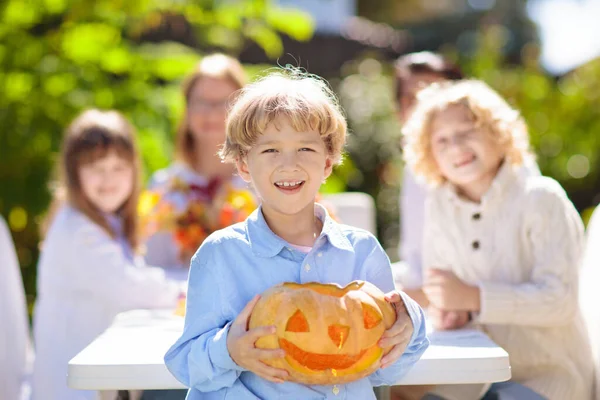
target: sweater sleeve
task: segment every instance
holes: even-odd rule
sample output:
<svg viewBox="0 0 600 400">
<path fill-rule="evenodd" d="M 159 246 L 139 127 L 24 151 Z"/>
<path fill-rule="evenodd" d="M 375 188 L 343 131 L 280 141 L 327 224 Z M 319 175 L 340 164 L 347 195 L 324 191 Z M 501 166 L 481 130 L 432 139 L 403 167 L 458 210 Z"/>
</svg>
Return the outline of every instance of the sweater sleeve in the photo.
<svg viewBox="0 0 600 400">
<path fill-rule="evenodd" d="M 577 310 L 578 292 L 578 273 L 583 241 L 583 224 L 576 210 L 559 184 L 547 178 L 540 178 L 534 188 L 529 188 L 526 203 L 525 225 L 527 244 L 531 249 L 534 264 L 529 277 L 524 283 L 512 284 L 488 281 L 479 283 L 481 294 L 481 307 L 478 322 L 488 324 L 511 324 L 535 326 L 555 326 L 569 323 Z"/>
</svg>

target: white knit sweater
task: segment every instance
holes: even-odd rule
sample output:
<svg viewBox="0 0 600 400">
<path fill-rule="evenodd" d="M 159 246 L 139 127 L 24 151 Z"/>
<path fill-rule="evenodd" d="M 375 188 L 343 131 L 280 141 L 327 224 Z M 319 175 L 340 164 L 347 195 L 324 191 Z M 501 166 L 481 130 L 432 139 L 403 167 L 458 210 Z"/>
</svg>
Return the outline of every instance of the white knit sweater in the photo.
<svg viewBox="0 0 600 400">
<path fill-rule="evenodd" d="M 583 225 L 577 212 L 560 185 L 551 178 L 531 175 L 506 163 L 501 168 L 487 193 L 479 204 L 460 199 L 450 185 L 442 185 L 431 192 L 426 205 L 423 250 L 423 268 L 433 267 L 450 269 L 463 281 L 481 287 L 481 309 L 475 321 L 491 338 L 509 353 L 512 370 L 512 379 L 527 386 L 551 400 L 589 399 L 591 395 L 593 367 L 589 344 L 578 306 L 578 272 L 583 244 Z"/>
</svg>

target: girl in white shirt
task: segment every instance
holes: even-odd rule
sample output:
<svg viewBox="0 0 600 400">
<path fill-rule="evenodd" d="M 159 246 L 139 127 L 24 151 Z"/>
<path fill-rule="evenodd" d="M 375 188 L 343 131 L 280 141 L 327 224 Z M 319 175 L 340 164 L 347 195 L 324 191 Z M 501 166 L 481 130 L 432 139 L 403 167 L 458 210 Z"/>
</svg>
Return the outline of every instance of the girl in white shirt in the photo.
<svg viewBox="0 0 600 400">
<path fill-rule="evenodd" d="M 464 326 L 470 318 L 509 353 L 512 370 L 512 382 L 492 385 L 491 391 L 501 398 L 507 394 L 519 399 L 590 399 L 593 369 L 588 340 L 578 307 L 578 274 L 583 242 L 583 225 L 577 212 L 560 185 L 551 178 L 531 175 L 522 165 L 531 156 L 526 125 L 518 113 L 487 85 L 479 81 L 462 81 L 454 83 L 434 84 L 420 93 L 418 106 L 404 128 L 406 160 L 413 172 L 433 186 L 426 203 L 423 242 L 423 276 L 422 289 L 430 305 L 429 313 L 438 329 L 451 329 Z M 467 400 L 481 396 L 470 387 L 462 393 L 455 387 L 435 390 L 442 398 Z"/>
<path fill-rule="evenodd" d="M 108 327 L 117 314 L 126 310 L 138 308 L 175 307 L 181 285 L 166 279 L 162 269 L 146 267 L 137 253 L 136 210 L 140 183 L 139 174 L 139 157 L 133 128 L 123 116 L 115 111 L 88 110 L 75 119 L 67 130 L 60 159 L 61 186 L 51 210 L 51 222 L 45 236 L 38 266 L 38 284 L 36 305 L 34 315 L 34 337 L 36 349 L 33 382 L 33 397 L 40 400 L 94 399 L 98 393 L 91 391 L 77 391 L 67 388 L 67 363 Z"/>
<path fill-rule="evenodd" d="M 0 370 L 0 399 L 19 399 L 21 395 L 21 388 L 26 372 L 27 350 L 29 338 L 29 332 L 25 297 L 20 269 L 16 253 L 10 233 L 4 220 L 0 215 L 0 276 L 0 323 Z"/>
</svg>

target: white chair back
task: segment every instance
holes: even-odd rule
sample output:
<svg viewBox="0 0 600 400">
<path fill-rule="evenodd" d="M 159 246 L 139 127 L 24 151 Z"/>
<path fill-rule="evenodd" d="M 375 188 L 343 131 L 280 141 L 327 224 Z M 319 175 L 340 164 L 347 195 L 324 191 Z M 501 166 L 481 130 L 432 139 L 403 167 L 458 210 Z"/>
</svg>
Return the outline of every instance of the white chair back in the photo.
<svg viewBox="0 0 600 400">
<path fill-rule="evenodd" d="M 332 194 L 323 196 L 324 202 L 331 205 L 335 214 L 338 218 L 340 223 L 364 229 L 376 235 L 376 212 L 375 203 L 372 197 L 366 193 L 356 192 L 344 192 L 342 193 Z"/>
</svg>

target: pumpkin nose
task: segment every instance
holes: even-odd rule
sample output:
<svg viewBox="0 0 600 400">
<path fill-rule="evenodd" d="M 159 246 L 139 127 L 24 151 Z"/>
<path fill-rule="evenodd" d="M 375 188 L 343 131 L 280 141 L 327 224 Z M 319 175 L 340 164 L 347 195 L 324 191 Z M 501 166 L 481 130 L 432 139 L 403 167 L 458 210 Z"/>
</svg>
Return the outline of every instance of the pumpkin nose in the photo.
<svg viewBox="0 0 600 400">
<path fill-rule="evenodd" d="M 328 327 L 328 334 L 332 341 L 338 348 L 342 348 L 344 344 L 348 337 L 349 333 L 350 327 L 348 326 L 337 324 L 333 324 Z"/>
</svg>

